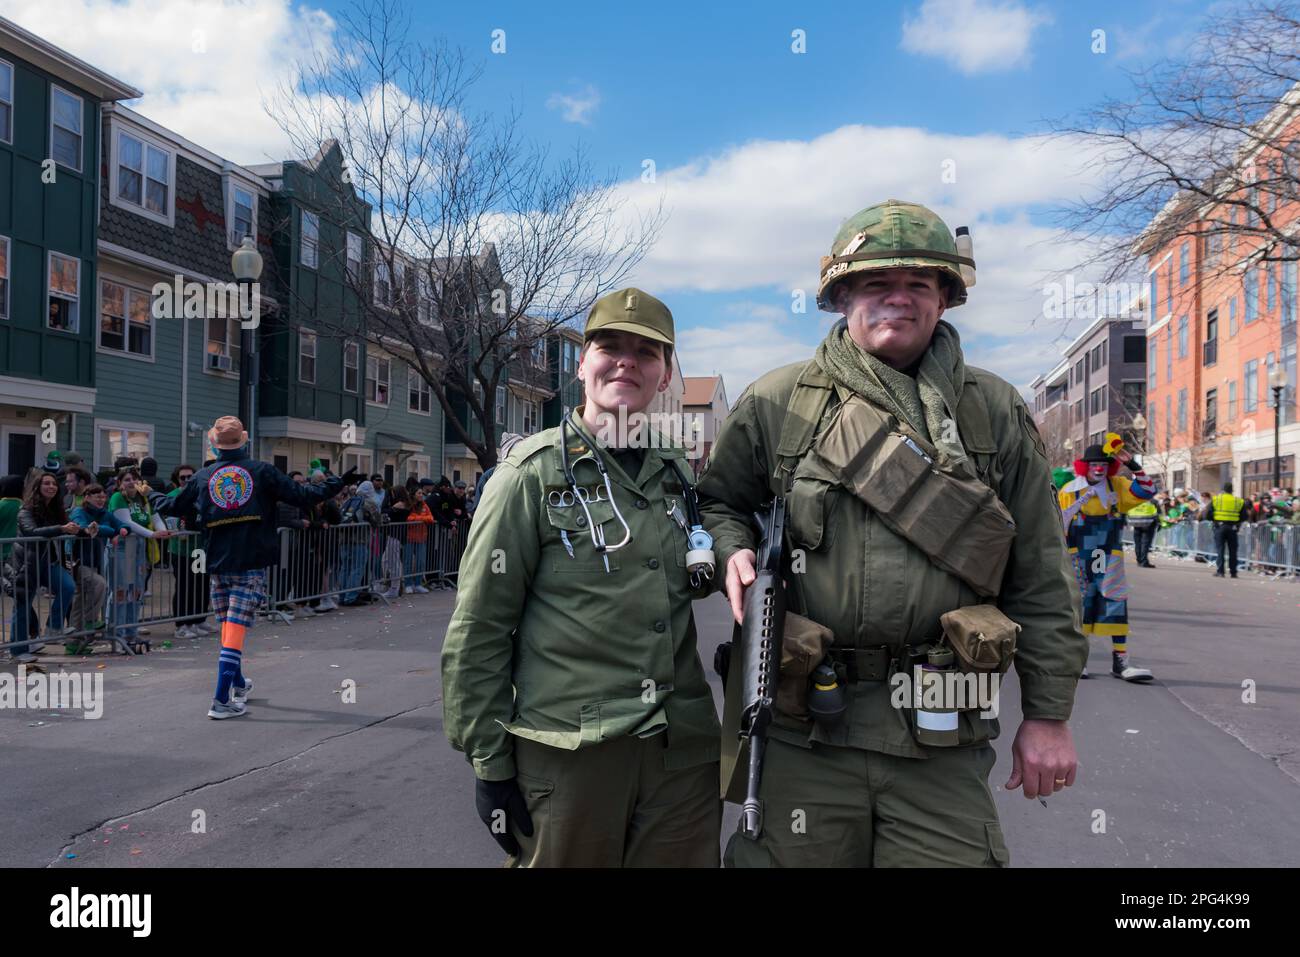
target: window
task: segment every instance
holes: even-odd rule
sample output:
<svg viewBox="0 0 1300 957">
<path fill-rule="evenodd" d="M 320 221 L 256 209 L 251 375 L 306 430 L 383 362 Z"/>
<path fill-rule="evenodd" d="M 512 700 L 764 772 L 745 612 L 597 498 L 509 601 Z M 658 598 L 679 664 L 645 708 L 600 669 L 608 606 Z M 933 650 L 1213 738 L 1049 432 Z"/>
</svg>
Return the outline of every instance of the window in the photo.
<svg viewBox="0 0 1300 957">
<path fill-rule="evenodd" d="M 1293 260 L 1284 263 L 1281 290 L 1282 309 L 1281 314 L 1281 325 L 1285 327 L 1294 324 L 1296 320 L 1297 272 L 1297 262 Z"/>
<path fill-rule="evenodd" d="M 1173 484 L 1175 488 L 1183 487 L 1185 484 L 1185 480 L 1186 470 L 1184 469 L 1173 470 Z"/>
<path fill-rule="evenodd" d="M 0 319 L 7 319 L 9 315 L 8 299 L 9 279 L 9 254 L 10 242 L 8 237 L 0 236 Z"/>
<path fill-rule="evenodd" d="M 1229 337 L 1235 336 L 1238 330 L 1237 301 L 1234 296 L 1229 302 Z"/>
<path fill-rule="evenodd" d="M 392 290 L 391 275 L 389 265 L 385 260 L 379 258 L 376 262 L 376 273 L 375 278 L 374 301 L 376 305 L 387 306 L 392 306 Z"/>
<path fill-rule="evenodd" d="M 1259 280 L 1254 267 L 1246 270 L 1243 276 L 1245 308 L 1244 325 L 1249 325 L 1258 319 L 1258 304 Z"/>
<path fill-rule="evenodd" d="M 1276 299 L 1276 272 L 1274 263 L 1270 262 L 1266 265 L 1265 280 L 1265 293 L 1266 297 L 1265 308 L 1266 315 L 1273 312 Z"/>
<path fill-rule="evenodd" d="M 240 326 L 238 319 L 211 318 L 207 320 L 207 332 L 205 370 L 216 372 L 237 373 L 239 364 L 240 352 L 239 336 Z"/>
<path fill-rule="evenodd" d="M 1151 319 L 1154 320 L 1158 310 L 1159 299 L 1158 296 L 1158 278 L 1157 273 L 1153 270 L 1150 275 L 1149 280 L 1149 295 Z"/>
<path fill-rule="evenodd" d="M 545 338 L 540 338 L 533 344 L 531 352 L 533 364 L 540 368 L 545 368 L 547 365 L 547 342 Z"/>
<path fill-rule="evenodd" d="M 1168 448 L 1171 443 L 1173 419 L 1172 410 L 1172 396 L 1166 393 L 1165 398 L 1164 420 L 1165 426 L 1165 447 Z"/>
<path fill-rule="evenodd" d="M 504 387 L 498 386 L 496 392 L 494 411 L 494 423 L 498 425 L 503 425 L 505 421 L 506 411 L 506 391 Z"/>
<path fill-rule="evenodd" d="M 1153 391 L 1157 388 L 1158 353 L 1158 345 L 1157 340 L 1153 338 L 1148 343 L 1148 388 Z"/>
<path fill-rule="evenodd" d="M 1179 261 L 1179 280 L 1180 286 L 1186 285 L 1189 279 L 1189 242 L 1185 242 L 1180 246 Z"/>
<path fill-rule="evenodd" d="M 0 60 L 0 141 L 12 144 L 13 87 L 14 71 L 12 64 Z"/>
<path fill-rule="evenodd" d="M 366 475 L 372 474 L 373 468 L 373 453 L 369 450 L 362 449 L 344 452 L 342 465 L 345 472 L 352 468 Z"/>
<path fill-rule="evenodd" d="M 392 305 L 399 308 L 405 305 L 407 300 L 407 275 L 406 264 L 402 260 L 395 257 L 393 261 Z"/>
<path fill-rule="evenodd" d="M 387 406 L 389 402 L 391 373 L 391 359 L 384 357 L 367 356 L 366 369 L 366 400 L 372 403 Z"/>
<path fill-rule="evenodd" d="M 316 334 L 304 329 L 300 329 L 298 334 L 299 346 L 298 377 L 299 381 L 308 384 L 314 384 L 316 380 L 315 374 L 316 370 L 317 338 Z"/>
<path fill-rule="evenodd" d="M 523 407 L 523 425 L 522 434 L 527 435 L 531 435 L 538 431 L 540 425 L 539 402 L 527 400 L 522 403 Z"/>
<path fill-rule="evenodd" d="M 1237 246 L 1237 233 L 1235 228 L 1237 224 L 1237 207 L 1235 206 L 1230 210 L 1229 221 L 1229 249 L 1231 254 L 1235 255 Z"/>
<path fill-rule="evenodd" d="M 1188 338 L 1188 317 L 1185 315 L 1180 317 L 1178 325 L 1178 358 L 1183 359 L 1187 358 Z"/>
<path fill-rule="evenodd" d="M 1290 424 L 1295 421 L 1296 405 L 1297 371 L 1297 346 L 1294 341 L 1283 345 L 1281 362 L 1283 370 L 1286 376 L 1286 389 L 1284 393 L 1281 414 L 1281 420 L 1283 424 Z"/>
<path fill-rule="evenodd" d="M 348 230 L 346 237 L 346 271 L 348 279 L 355 283 L 360 281 L 363 253 L 363 243 L 361 235 Z"/>
<path fill-rule="evenodd" d="M 1251 360 L 1245 364 L 1242 388 L 1243 411 L 1247 413 L 1253 412 L 1257 409 L 1259 388 L 1258 379 L 1258 360 Z"/>
<path fill-rule="evenodd" d="M 1106 407 L 1106 391 L 1105 387 L 1101 387 L 1092 391 L 1090 398 L 1089 415 L 1095 415 L 1104 411 Z"/>
<path fill-rule="evenodd" d="M 1178 395 L 1177 412 L 1177 428 L 1180 433 L 1185 433 L 1187 429 L 1187 389 L 1179 389 Z"/>
<path fill-rule="evenodd" d="M 1135 363 L 1139 364 L 1143 362 L 1144 354 L 1145 336 L 1125 336 L 1123 339 L 1123 362 L 1127 364 Z"/>
<path fill-rule="evenodd" d="M 52 84 L 51 89 L 51 105 L 50 156 L 58 163 L 80 173 L 82 167 L 82 138 L 83 102 L 81 98 Z"/>
<path fill-rule="evenodd" d="M 1227 413 L 1229 424 L 1237 419 L 1237 384 L 1236 380 L 1230 380 L 1228 384 L 1228 404 Z"/>
<path fill-rule="evenodd" d="M 1172 261 L 1166 266 L 1165 291 L 1165 314 L 1172 314 L 1173 269 Z"/>
<path fill-rule="evenodd" d="M 257 207 L 257 196 L 255 191 L 247 186 L 227 178 L 227 220 L 230 225 L 229 243 L 232 248 L 238 247 L 246 236 L 256 239 Z"/>
<path fill-rule="evenodd" d="M 174 154 L 158 145 L 125 130 L 117 130 L 115 144 L 113 204 L 123 206 L 168 224 L 172 225 L 171 184 L 174 178 Z"/>
<path fill-rule="evenodd" d="M 408 411 L 426 414 L 431 413 L 432 397 L 430 385 L 415 367 L 408 365 Z"/>
<path fill-rule="evenodd" d="M 123 423 L 96 422 L 95 469 L 110 468 L 118 457 L 130 455 L 138 460 L 151 454 L 153 433 L 152 426 Z"/>
<path fill-rule="evenodd" d="M 1085 360 L 1082 358 L 1075 363 L 1076 382 L 1081 383 L 1084 381 L 1084 364 Z"/>
<path fill-rule="evenodd" d="M 1205 242 L 1205 258 L 1207 263 L 1211 265 L 1217 264 L 1220 260 L 1223 246 L 1223 233 L 1219 231 L 1215 231 L 1207 235 Z M 1211 228 L 1218 230 L 1219 226 L 1213 225 Z"/>
<path fill-rule="evenodd" d="M 51 252 L 48 259 L 49 277 L 47 307 L 49 328 L 75 333 L 79 331 L 79 285 L 81 260 Z"/>
<path fill-rule="evenodd" d="M 1203 433 L 1206 440 L 1214 439 L 1217 429 L 1217 389 L 1211 389 L 1206 392 L 1205 403 L 1205 413 Z"/>
<path fill-rule="evenodd" d="M 1174 351 L 1173 334 L 1173 326 L 1172 323 L 1166 327 L 1166 355 L 1165 359 L 1166 379 L 1167 384 L 1172 381 L 1172 372 Z"/>
<path fill-rule="evenodd" d="M 1217 310 L 1209 310 L 1206 321 L 1206 340 L 1203 344 L 1203 355 L 1202 360 L 1203 366 L 1209 367 L 1217 364 Z"/>
<path fill-rule="evenodd" d="M 1145 402 L 1145 384 L 1141 381 L 1126 381 L 1121 384 L 1121 399 L 1124 412 L 1131 417 L 1141 412 Z"/>
<path fill-rule="evenodd" d="M 152 357 L 152 323 L 149 292 L 106 279 L 101 281 L 99 347 L 136 356 Z"/>
<path fill-rule="evenodd" d="M 317 214 L 303 209 L 301 215 L 301 233 L 300 260 L 301 264 L 313 269 L 317 268 L 318 260 L 319 232 L 319 218 Z"/>
<path fill-rule="evenodd" d="M 359 358 L 359 345 L 355 342 L 349 342 L 344 345 L 343 354 L 344 369 L 343 382 L 344 391 L 354 393 L 358 392 Z"/>
<path fill-rule="evenodd" d="M 420 323 L 429 326 L 433 325 L 434 300 L 432 286 L 427 271 L 421 269 L 417 275 L 418 297 L 418 313 L 417 318 Z"/>
</svg>

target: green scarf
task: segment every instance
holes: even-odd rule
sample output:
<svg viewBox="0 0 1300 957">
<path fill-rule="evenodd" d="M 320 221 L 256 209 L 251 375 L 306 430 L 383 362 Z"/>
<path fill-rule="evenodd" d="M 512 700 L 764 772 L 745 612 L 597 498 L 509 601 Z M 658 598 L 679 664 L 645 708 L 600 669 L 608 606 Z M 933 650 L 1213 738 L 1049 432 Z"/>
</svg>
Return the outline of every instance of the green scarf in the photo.
<svg viewBox="0 0 1300 957">
<path fill-rule="evenodd" d="M 847 321 L 842 318 L 820 344 L 815 355 L 816 361 L 834 381 L 893 415 L 933 444 L 940 453 L 940 466 L 961 467 L 966 461 L 966 454 L 957 427 L 956 411 L 963 387 L 965 369 L 958 331 L 943 319 L 937 323 L 931 342 L 921 358 L 915 377 L 893 368 L 861 348 L 848 336 Z"/>
</svg>

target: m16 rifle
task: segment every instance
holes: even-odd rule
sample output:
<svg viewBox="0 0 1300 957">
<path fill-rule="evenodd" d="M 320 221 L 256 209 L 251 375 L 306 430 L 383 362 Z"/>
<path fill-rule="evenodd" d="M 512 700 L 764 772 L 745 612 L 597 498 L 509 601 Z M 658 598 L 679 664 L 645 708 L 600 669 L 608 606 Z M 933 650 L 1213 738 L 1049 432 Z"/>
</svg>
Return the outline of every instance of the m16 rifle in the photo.
<svg viewBox="0 0 1300 957">
<path fill-rule="evenodd" d="M 773 718 L 781 658 L 786 605 L 782 568 L 785 500 L 778 496 L 771 502 L 766 519 L 756 516 L 763 531 L 757 556 L 756 578 L 745 594 L 740 639 L 741 703 L 740 738 L 749 742 L 746 794 L 742 809 L 741 833 L 747 838 L 756 840 L 762 834 L 763 814 L 759 793 L 768 728 Z"/>
</svg>

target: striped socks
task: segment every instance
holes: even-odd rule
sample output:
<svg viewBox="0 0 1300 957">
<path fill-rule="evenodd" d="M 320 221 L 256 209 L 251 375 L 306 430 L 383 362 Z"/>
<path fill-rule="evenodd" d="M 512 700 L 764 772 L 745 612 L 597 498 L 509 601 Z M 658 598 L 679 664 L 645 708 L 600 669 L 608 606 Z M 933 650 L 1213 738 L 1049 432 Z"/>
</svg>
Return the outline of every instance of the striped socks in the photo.
<svg viewBox="0 0 1300 957">
<path fill-rule="evenodd" d="M 242 673 L 242 649 L 246 627 L 227 620 L 221 622 L 222 647 L 219 658 L 218 677 L 215 700 L 224 704 L 229 703 L 229 696 L 232 685 L 242 689 L 245 683 Z"/>
</svg>

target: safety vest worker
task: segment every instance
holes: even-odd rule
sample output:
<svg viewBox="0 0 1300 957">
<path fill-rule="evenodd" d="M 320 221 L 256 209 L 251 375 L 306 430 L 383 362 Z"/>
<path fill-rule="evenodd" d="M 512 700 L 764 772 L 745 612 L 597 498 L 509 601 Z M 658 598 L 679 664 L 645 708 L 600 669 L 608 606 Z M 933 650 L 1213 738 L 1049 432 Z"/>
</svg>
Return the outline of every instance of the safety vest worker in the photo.
<svg viewBox="0 0 1300 957">
<path fill-rule="evenodd" d="M 1218 522 L 1240 522 L 1242 511 L 1244 507 L 1244 501 L 1231 493 L 1225 492 L 1212 497 L 1213 521 Z"/>
</svg>

